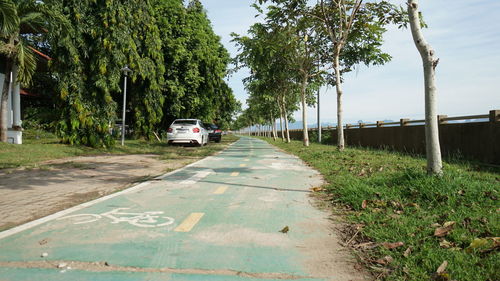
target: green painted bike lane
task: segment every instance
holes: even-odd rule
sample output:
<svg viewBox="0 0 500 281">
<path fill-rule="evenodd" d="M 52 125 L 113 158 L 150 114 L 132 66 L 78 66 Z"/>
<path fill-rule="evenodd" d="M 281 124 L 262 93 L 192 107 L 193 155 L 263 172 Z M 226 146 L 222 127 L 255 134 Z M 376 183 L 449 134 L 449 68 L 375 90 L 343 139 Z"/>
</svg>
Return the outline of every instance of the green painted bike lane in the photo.
<svg viewBox="0 0 500 281">
<path fill-rule="evenodd" d="M 265 142 L 249 138 L 243 138 L 218 155 L 208 158 L 179 171 L 167 175 L 131 192 L 123 194 L 4 238 L 0 240 L 0 280 L 32 280 L 35 275 L 49 280 L 276 280 L 281 279 L 328 280 L 322 276 L 318 276 L 307 266 L 312 260 L 308 252 L 303 250 L 309 241 L 322 234 L 310 230 L 310 222 L 322 214 L 309 205 L 307 190 L 318 183 L 317 173 L 305 167 L 297 158 L 277 151 Z M 106 263 L 110 268 L 96 267 L 95 262 Z M 285 234 L 278 231 L 287 225 L 291 231 Z"/>
</svg>

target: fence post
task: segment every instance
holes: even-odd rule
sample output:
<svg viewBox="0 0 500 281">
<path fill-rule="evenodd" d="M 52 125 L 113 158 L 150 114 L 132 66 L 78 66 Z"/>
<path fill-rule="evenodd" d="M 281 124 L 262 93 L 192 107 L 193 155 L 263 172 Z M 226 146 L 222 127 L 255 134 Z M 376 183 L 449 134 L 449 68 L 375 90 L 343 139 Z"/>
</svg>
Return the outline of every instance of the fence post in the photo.
<svg viewBox="0 0 500 281">
<path fill-rule="evenodd" d="M 377 127 L 383 127 L 384 122 L 382 121 L 377 121 L 376 123 Z"/>
<path fill-rule="evenodd" d="M 404 127 L 402 126 L 408 126 L 408 121 L 410 121 L 410 119 L 400 119 L 400 126 Z"/>
<path fill-rule="evenodd" d="M 449 116 L 445 115 L 439 115 L 437 116 L 438 118 L 438 123 L 440 124 L 444 124 L 448 123 L 445 119 Z"/>
<path fill-rule="evenodd" d="M 346 125 L 346 129 L 350 129 L 351 125 L 352 124 L 346 124 L 345 127 Z"/>
<path fill-rule="evenodd" d="M 365 123 L 359 123 L 359 128 L 364 128 L 365 127 Z"/>
<path fill-rule="evenodd" d="M 500 122 L 500 110 L 491 110 L 489 116 L 489 121 L 493 123 L 495 123 Z"/>
</svg>

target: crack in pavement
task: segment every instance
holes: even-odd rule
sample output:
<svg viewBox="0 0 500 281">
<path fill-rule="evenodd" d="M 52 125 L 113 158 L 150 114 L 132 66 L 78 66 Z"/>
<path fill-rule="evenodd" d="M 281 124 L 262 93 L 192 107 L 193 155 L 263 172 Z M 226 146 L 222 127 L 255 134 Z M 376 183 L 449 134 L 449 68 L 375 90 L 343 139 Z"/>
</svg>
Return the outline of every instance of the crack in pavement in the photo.
<svg viewBox="0 0 500 281">
<path fill-rule="evenodd" d="M 132 272 L 155 273 L 169 273 L 186 274 L 209 275 L 236 276 L 241 277 L 261 279 L 274 279 L 287 280 L 310 279 L 320 278 L 322 277 L 317 277 L 293 275 L 285 273 L 275 273 L 271 272 L 267 273 L 255 273 L 226 269 L 218 269 L 214 270 L 202 269 L 180 269 L 164 267 L 165 268 L 146 268 L 127 266 L 120 266 L 108 264 L 107 262 L 91 262 L 55 260 L 53 261 L 44 260 L 42 261 L 0 261 L 0 268 L 24 268 L 47 269 L 52 269 L 65 270 L 63 269 L 80 270 L 94 272 Z"/>
</svg>

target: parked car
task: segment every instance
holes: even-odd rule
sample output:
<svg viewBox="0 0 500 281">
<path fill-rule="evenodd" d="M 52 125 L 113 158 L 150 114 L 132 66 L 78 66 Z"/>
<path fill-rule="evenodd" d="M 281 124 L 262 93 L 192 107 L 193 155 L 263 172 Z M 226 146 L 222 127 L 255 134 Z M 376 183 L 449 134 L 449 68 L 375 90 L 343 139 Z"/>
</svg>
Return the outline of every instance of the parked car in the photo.
<svg viewBox="0 0 500 281">
<path fill-rule="evenodd" d="M 208 132 L 204 127 L 202 122 L 197 119 L 177 119 L 169 126 L 167 133 L 167 144 L 191 144 L 199 146 L 206 145 L 209 139 Z"/>
<path fill-rule="evenodd" d="M 213 124 L 205 124 L 206 129 L 207 128 L 209 135 L 209 141 L 214 141 L 218 143 L 221 141 L 222 132 L 217 125 Z"/>
</svg>

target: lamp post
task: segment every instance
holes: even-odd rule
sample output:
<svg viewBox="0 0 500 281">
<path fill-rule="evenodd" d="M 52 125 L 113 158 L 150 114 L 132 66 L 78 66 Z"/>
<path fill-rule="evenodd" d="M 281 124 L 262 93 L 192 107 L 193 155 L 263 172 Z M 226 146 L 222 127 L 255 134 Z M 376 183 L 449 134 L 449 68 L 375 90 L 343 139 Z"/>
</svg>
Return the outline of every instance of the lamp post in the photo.
<svg viewBox="0 0 500 281">
<path fill-rule="evenodd" d="M 121 69 L 121 73 L 122 71 L 124 75 L 124 80 L 123 99 L 123 103 L 122 122 L 121 143 L 122 146 L 124 146 L 125 133 L 125 129 L 126 121 L 125 123 L 126 108 L 126 104 L 127 84 L 127 80 L 128 74 L 132 72 L 132 70 L 127 66 L 129 65 L 124 65 L 126 66 Z"/>
</svg>

